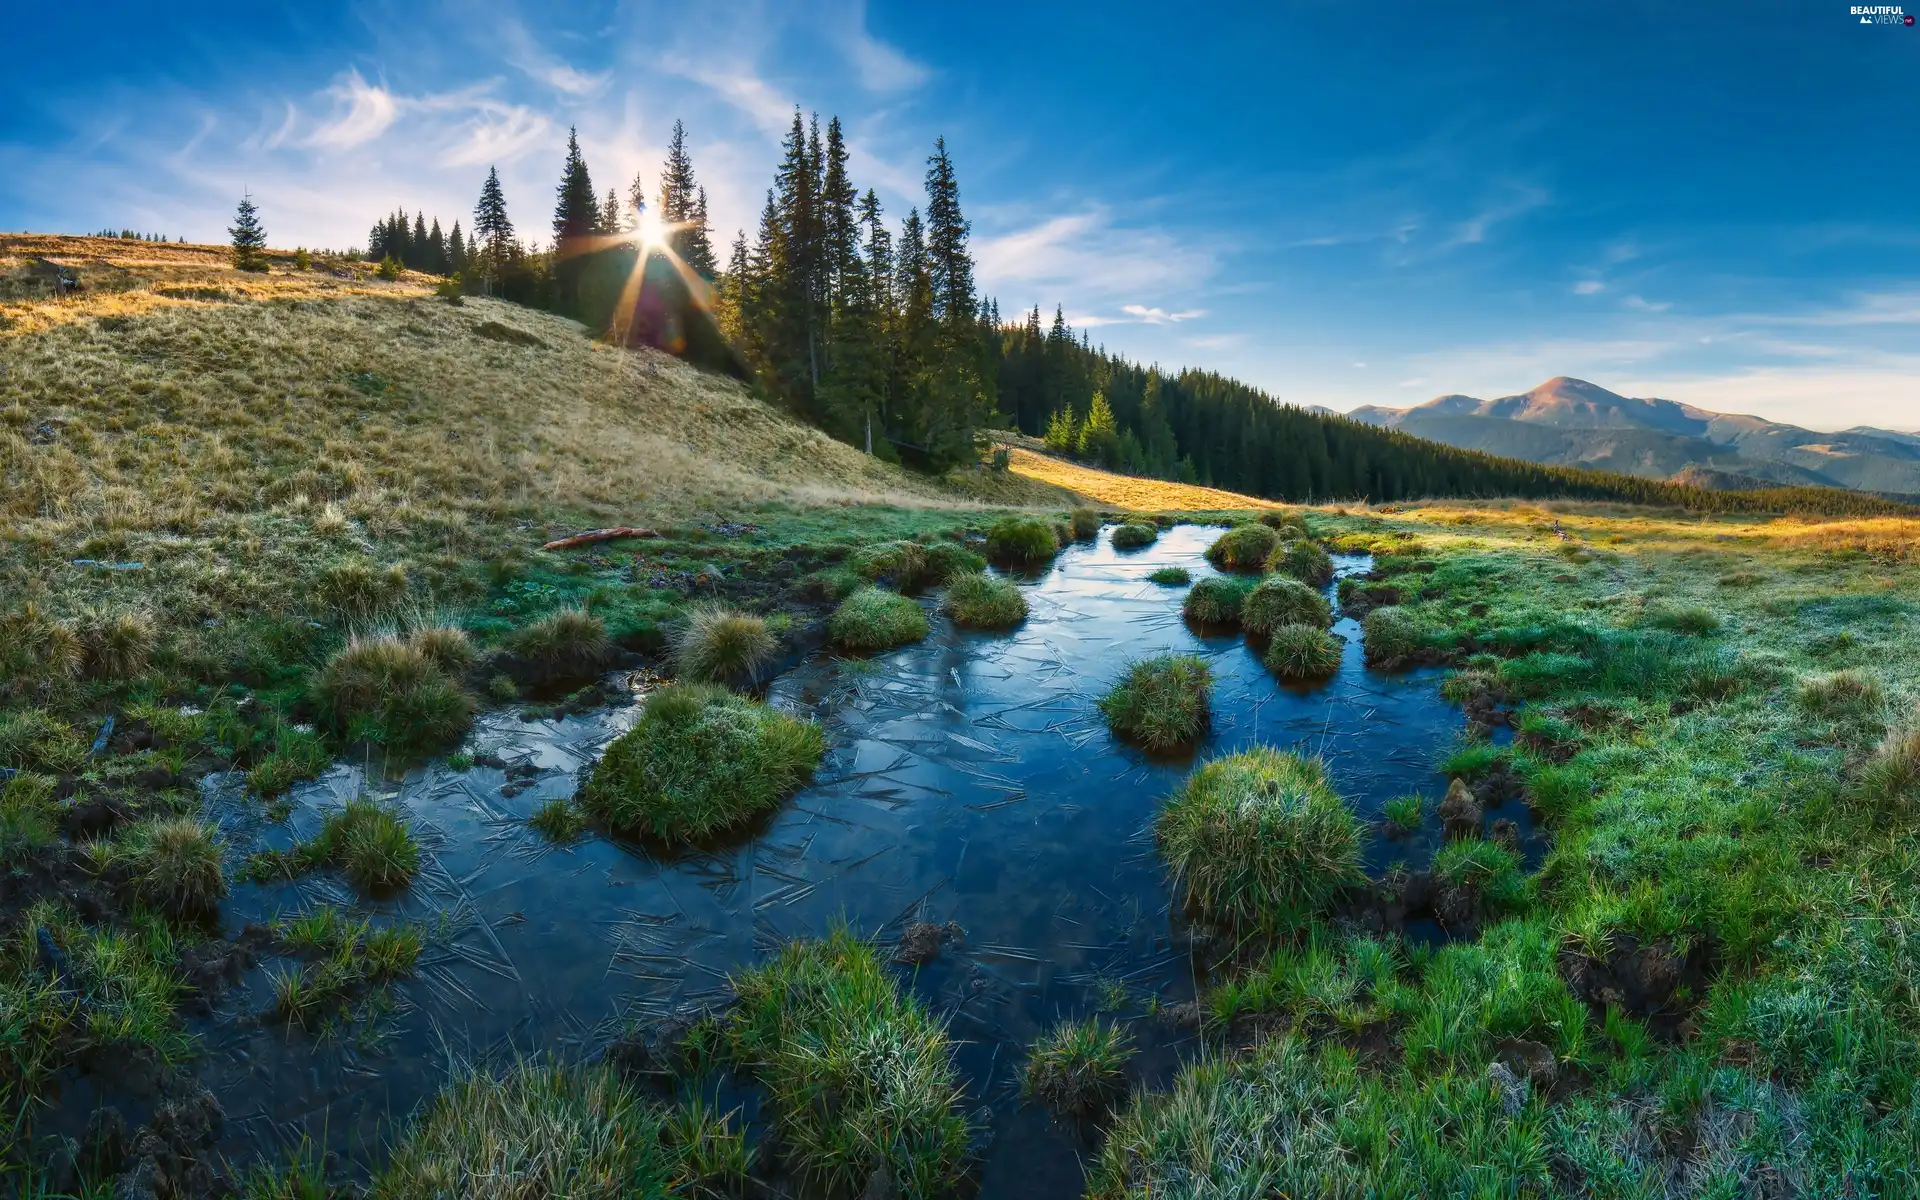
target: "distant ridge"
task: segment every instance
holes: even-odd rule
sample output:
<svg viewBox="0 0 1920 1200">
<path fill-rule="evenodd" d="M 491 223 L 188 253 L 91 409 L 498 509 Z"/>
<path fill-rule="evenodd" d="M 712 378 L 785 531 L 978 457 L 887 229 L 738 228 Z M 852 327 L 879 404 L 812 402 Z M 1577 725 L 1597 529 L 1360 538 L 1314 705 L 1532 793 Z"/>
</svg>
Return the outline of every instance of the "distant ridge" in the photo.
<svg viewBox="0 0 1920 1200">
<path fill-rule="evenodd" d="M 1352 419 L 1460 447 L 1552 465 L 1592 467 L 1653 479 L 1673 480 L 1684 471 L 1700 472 L 1700 478 L 1741 479 L 1743 487 L 1828 486 L 1880 493 L 1920 493 L 1920 434 L 1862 426 L 1827 434 L 1751 415 L 1720 413 L 1665 399 L 1626 397 L 1590 382 L 1563 376 L 1550 379 L 1526 393 L 1491 399 L 1449 393 L 1410 408 L 1364 405 L 1348 414 Z"/>
</svg>

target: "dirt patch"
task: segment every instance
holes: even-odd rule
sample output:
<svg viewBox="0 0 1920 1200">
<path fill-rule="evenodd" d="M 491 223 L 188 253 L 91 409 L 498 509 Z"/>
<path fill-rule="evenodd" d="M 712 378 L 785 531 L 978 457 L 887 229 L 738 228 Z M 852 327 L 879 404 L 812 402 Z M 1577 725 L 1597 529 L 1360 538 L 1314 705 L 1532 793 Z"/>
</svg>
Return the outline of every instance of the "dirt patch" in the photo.
<svg viewBox="0 0 1920 1200">
<path fill-rule="evenodd" d="M 213 940 L 185 947 L 179 955 L 178 968 L 185 987 L 180 1006 L 188 1012 L 203 1016 L 210 1015 L 213 1007 L 229 988 L 239 983 L 245 971 L 255 966 L 274 940 L 272 930 L 258 923 L 248 923 L 237 938 Z"/>
<path fill-rule="evenodd" d="M 1712 948 L 1702 939 L 1682 950 L 1669 938 L 1642 944 L 1632 934 L 1617 934 L 1603 959 L 1569 947 L 1561 951 L 1558 967 L 1570 990 L 1601 1017 L 1610 1006 L 1646 1021 L 1651 1030 L 1671 1040 L 1682 1040 L 1692 1029 L 1691 1013 L 1703 995 L 1713 964 Z"/>
<path fill-rule="evenodd" d="M 491 340 L 513 345 L 544 348 L 546 343 L 536 335 L 496 321 L 489 320 L 479 323 L 474 330 L 478 336 Z"/>
</svg>

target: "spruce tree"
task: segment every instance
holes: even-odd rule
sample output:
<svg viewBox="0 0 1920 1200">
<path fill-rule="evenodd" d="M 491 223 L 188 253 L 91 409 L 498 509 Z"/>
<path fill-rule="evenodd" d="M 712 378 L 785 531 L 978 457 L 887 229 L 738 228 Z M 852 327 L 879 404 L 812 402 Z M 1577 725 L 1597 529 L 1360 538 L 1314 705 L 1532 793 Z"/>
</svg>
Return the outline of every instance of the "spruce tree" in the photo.
<svg viewBox="0 0 1920 1200">
<path fill-rule="evenodd" d="M 447 255 L 449 274 L 463 273 L 467 266 L 467 251 L 460 223 L 457 219 L 447 239 Z"/>
<path fill-rule="evenodd" d="M 615 235 L 624 231 L 624 220 L 620 203 L 616 190 L 610 187 L 600 207 L 600 224 L 597 232 L 603 235 Z"/>
<path fill-rule="evenodd" d="M 567 156 L 557 194 L 552 224 L 555 260 L 553 276 L 557 289 L 558 310 L 569 315 L 577 315 L 580 307 L 580 285 L 585 266 L 580 257 L 584 250 L 583 242 L 600 228 L 601 220 L 598 202 L 587 166 L 579 148 L 576 130 L 570 129 Z"/>
<path fill-rule="evenodd" d="M 475 221 L 472 240 L 468 248 L 469 257 L 478 261 L 483 280 L 488 290 L 501 278 L 511 254 L 514 228 L 510 220 L 496 168 L 491 167 L 475 209 Z"/>
<path fill-rule="evenodd" d="M 688 150 L 683 122 L 676 119 L 661 174 L 660 221 L 674 227 L 668 238 L 669 246 L 685 265 L 705 280 L 711 281 L 715 276 L 718 264 L 711 240 L 705 192 L 697 183 Z"/>
<path fill-rule="evenodd" d="M 425 269 L 433 274 L 444 276 L 452 274 L 446 242 L 436 215 L 433 221 L 426 240 L 427 249 L 426 254 L 427 265 Z"/>
<path fill-rule="evenodd" d="M 934 291 L 934 311 L 937 318 L 949 325 L 975 320 L 976 308 L 971 261 L 967 248 L 969 226 L 961 212 L 957 180 L 943 138 L 938 138 L 935 153 L 929 157 L 925 184 L 927 193 L 926 232 L 928 263 Z"/>
<path fill-rule="evenodd" d="M 237 208 L 235 224 L 229 228 L 234 265 L 242 271 L 264 272 L 268 269 L 264 255 L 266 244 L 266 232 L 259 219 L 257 208 L 251 200 L 250 193 L 245 193 Z"/>
<path fill-rule="evenodd" d="M 429 237 L 423 213 L 417 210 L 409 243 L 409 258 L 406 265 L 415 270 L 427 271 L 431 269 Z"/>
</svg>

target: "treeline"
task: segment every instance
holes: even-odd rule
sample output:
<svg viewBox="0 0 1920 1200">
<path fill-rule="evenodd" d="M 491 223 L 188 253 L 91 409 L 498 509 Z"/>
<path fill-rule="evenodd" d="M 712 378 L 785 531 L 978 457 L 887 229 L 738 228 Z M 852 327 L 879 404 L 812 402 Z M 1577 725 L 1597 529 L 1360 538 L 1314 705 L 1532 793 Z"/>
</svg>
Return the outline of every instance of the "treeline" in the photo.
<svg viewBox="0 0 1920 1200">
<path fill-rule="evenodd" d="M 433 218 L 430 227 L 423 213 L 416 213 L 410 225 L 405 212 L 397 210 L 372 226 L 365 255 L 369 261 L 380 262 L 391 260 L 399 267 L 436 275 L 450 276 L 462 273 L 469 268 L 468 248 L 459 221 L 455 221 L 449 234 L 443 234 L 438 216 Z"/>
<path fill-rule="evenodd" d="M 182 235 L 176 239 L 153 233 L 143 233 L 128 229 L 113 230 L 107 229 L 98 231 L 90 236 L 101 238 L 158 243 L 174 243 L 184 244 L 186 239 Z"/>
</svg>

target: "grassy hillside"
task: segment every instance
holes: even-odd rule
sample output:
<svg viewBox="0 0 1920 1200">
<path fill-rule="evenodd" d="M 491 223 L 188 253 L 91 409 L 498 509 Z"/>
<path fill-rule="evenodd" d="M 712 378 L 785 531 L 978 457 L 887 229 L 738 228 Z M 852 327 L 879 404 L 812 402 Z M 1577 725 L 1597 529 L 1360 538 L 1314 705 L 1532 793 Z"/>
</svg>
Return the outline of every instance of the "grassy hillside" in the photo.
<svg viewBox="0 0 1920 1200">
<path fill-rule="evenodd" d="M 591 525 L 742 520 L 762 505 L 970 508 L 985 502 L 1060 502 L 1060 492 L 1015 478 L 972 472 L 936 482 L 880 463 L 767 407 L 734 381 L 697 371 L 666 355 L 600 345 L 573 322 L 484 298 L 449 306 L 418 279 L 379 282 L 359 263 L 321 263 L 301 273 L 281 254 L 265 276 L 234 272 L 219 249 L 74 238 L 0 237 L 0 322 L 0 525 L 8 539 L 3 586 L 19 597 L 100 586 L 160 593 L 183 612 L 276 605 L 299 593 L 315 569 L 335 557 L 410 558 L 431 575 L 434 561 L 491 557 Z M 81 284 L 73 299 L 44 299 L 42 259 L 65 265 Z M 107 574 L 74 560 L 143 563 L 141 571 Z"/>
</svg>

